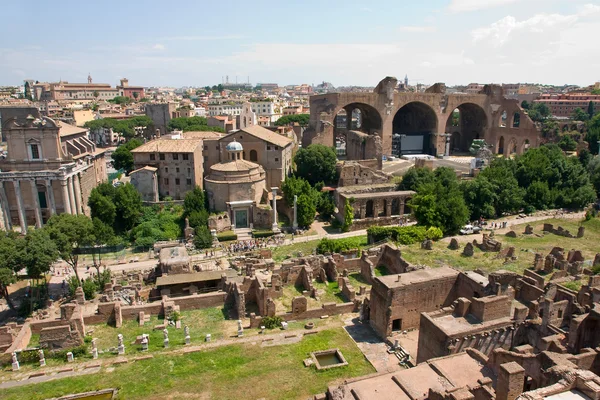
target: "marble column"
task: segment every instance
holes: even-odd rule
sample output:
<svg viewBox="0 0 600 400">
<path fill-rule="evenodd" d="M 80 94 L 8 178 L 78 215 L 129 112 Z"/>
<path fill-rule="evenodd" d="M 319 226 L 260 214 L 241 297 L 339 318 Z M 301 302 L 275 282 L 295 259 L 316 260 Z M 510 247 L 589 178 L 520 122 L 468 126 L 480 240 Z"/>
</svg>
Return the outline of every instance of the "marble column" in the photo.
<svg viewBox="0 0 600 400">
<path fill-rule="evenodd" d="M 68 181 L 69 180 L 65 179 L 60 181 L 61 187 L 62 187 L 63 203 L 64 212 L 68 214 L 72 213 L 70 203 L 69 193 L 68 186 Z"/>
<path fill-rule="evenodd" d="M 80 183 L 79 174 L 77 174 L 73 176 L 73 180 L 75 195 L 75 199 L 77 210 L 77 214 L 81 214 L 83 213 L 82 208 L 82 200 Z"/>
<path fill-rule="evenodd" d="M 22 196 L 20 184 L 19 180 L 14 180 L 13 183 L 16 198 L 17 202 L 19 221 L 22 235 L 27 233 L 27 224 L 25 211 Z"/>
<path fill-rule="evenodd" d="M 297 230 L 298 226 L 297 221 L 297 195 L 294 195 L 293 214 L 293 223 L 292 227 L 294 231 Z"/>
<path fill-rule="evenodd" d="M 273 219 L 272 230 L 277 233 L 279 233 L 280 232 L 278 224 L 277 215 L 277 206 L 276 199 L 278 187 L 271 187 L 273 199 L 272 203 L 273 211 Z"/>
<path fill-rule="evenodd" d="M 366 217 L 366 206 L 365 204 L 361 204 L 360 207 L 360 219 L 365 219 Z"/>
<path fill-rule="evenodd" d="M 404 211 L 405 203 L 404 199 L 400 199 L 399 202 L 399 212 L 400 216 L 404 216 Z"/>
<path fill-rule="evenodd" d="M 52 185 L 52 181 L 50 179 L 46 179 L 45 181 L 47 200 L 49 204 L 48 204 L 51 216 L 56 214 L 56 208 L 53 189 Z"/>
<path fill-rule="evenodd" d="M 67 180 L 67 185 L 69 193 L 70 206 L 72 214 L 76 215 L 79 214 L 75 201 L 75 196 L 73 184 L 73 177 L 69 177 Z"/>
<path fill-rule="evenodd" d="M 385 214 L 388 218 L 389 217 L 392 215 L 392 200 L 387 199 L 385 203 Z"/>
<path fill-rule="evenodd" d="M 31 180 L 30 179 L 32 197 L 32 201 L 34 209 L 34 213 L 36 222 L 36 228 L 40 229 L 43 225 L 43 221 L 40 202 L 39 200 L 39 196 L 35 179 Z"/>
<path fill-rule="evenodd" d="M 12 224 L 10 210 L 6 193 L 4 186 L 4 182 L 0 181 L 0 207 L 2 207 L 4 217 L 5 229 L 6 231 L 12 230 Z"/>
</svg>

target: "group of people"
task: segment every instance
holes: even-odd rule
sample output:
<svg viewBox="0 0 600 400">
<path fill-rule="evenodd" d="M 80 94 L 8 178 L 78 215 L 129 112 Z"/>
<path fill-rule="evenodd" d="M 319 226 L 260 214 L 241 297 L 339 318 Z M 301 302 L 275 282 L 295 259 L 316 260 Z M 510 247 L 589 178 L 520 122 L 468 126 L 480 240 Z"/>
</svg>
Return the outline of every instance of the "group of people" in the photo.
<svg viewBox="0 0 600 400">
<path fill-rule="evenodd" d="M 278 237 L 272 236 L 268 238 L 261 238 L 246 240 L 237 241 L 237 242 L 229 244 L 227 249 L 231 254 L 241 252 L 251 251 L 267 247 L 273 245 L 282 245 L 284 242 L 284 237 Z"/>
<path fill-rule="evenodd" d="M 478 226 L 482 228 L 486 227 L 489 229 L 503 229 L 507 227 L 508 223 L 508 221 L 498 222 L 487 223 L 484 218 L 480 218 L 479 220 L 474 222 L 473 224 L 474 226 Z"/>
</svg>

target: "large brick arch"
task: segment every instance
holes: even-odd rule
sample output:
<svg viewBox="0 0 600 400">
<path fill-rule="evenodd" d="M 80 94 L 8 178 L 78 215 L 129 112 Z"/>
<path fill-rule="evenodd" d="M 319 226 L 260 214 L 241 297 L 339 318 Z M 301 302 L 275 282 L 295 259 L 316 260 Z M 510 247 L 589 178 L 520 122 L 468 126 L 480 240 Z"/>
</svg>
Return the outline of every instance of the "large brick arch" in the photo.
<svg viewBox="0 0 600 400">
<path fill-rule="evenodd" d="M 470 102 L 465 102 L 458 105 L 448 112 L 448 116 L 445 123 L 445 133 L 451 135 L 450 148 L 451 153 L 457 152 L 462 153 L 467 153 L 474 139 L 483 139 L 487 141 L 490 121 L 484 109 L 481 105 Z M 453 114 L 454 110 L 458 110 L 459 114 L 458 123 L 456 126 L 452 124 L 453 120 Z"/>
<path fill-rule="evenodd" d="M 431 135 L 431 154 L 438 155 L 445 153 L 446 132 L 447 122 L 454 109 L 462 107 L 469 114 L 478 116 L 470 119 L 477 122 L 476 129 L 471 126 L 458 132 L 460 148 L 465 149 L 477 134 L 492 146 L 492 151 L 497 153 L 497 146 L 500 136 L 504 136 L 506 144 L 514 137 L 518 144 L 517 148 L 522 151 L 522 144 L 526 138 L 532 147 L 538 146 L 540 142 L 539 130 L 521 107 L 516 100 L 504 98 L 501 87 L 487 84 L 479 94 L 444 94 L 443 85 L 435 85 L 425 93 L 401 92 L 394 91 L 396 79 L 389 77 L 380 82 L 373 92 L 355 92 L 333 93 L 311 96 L 310 101 L 311 116 L 309 126 L 304 133 L 303 142 L 304 147 L 314 142 L 329 145 L 334 143 L 334 127 L 335 117 L 338 111 L 352 104 L 361 104 L 361 114 L 377 115 L 377 127 L 381 123 L 381 130 L 368 126 L 370 133 L 377 133 L 381 139 L 381 152 L 378 156 L 391 154 L 394 120 L 398 111 L 408 104 L 423 104 L 423 106 L 410 106 L 417 114 L 427 109 L 427 120 L 433 113 L 436 117 L 435 130 Z M 500 127 L 499 121 L 501 113 L 504 109 L 507 113 L 507 127 Z M 519 113 L 519 127 L 513 127 L 514 113 Z"/>
</svg>

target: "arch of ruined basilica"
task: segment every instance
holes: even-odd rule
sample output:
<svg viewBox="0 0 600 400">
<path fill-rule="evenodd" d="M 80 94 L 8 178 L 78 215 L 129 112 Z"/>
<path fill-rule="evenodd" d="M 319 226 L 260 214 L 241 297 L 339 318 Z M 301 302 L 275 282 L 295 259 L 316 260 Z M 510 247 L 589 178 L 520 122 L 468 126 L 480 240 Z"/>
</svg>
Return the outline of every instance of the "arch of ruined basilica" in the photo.
<svg viewBox="0 0 600 400">
<path fill-rule="evenodd" d="M 478 94 L 445 94 L 445 84 L 437 83 L 422 93 L 396 91 L 397 79 L 393 77 L 385 77 L 372 92 L 350 92 L 315 95 L 310 98 L 310 123 L 303 137 L 303 147 L 313 143 L 335 146 L 337 140 L 345 141 L 347 159 L 381 159 L 381 155 L 428 154 L 436 156 L 468 153 L 473 139 L 484 139 L 494 153 L 507 155 L 522 154 L 527 148 L 539 146 L 541 137 L 539 130 L 516 100 L 505 98 L 500 85 L 486 85 Z"/>
</svg>

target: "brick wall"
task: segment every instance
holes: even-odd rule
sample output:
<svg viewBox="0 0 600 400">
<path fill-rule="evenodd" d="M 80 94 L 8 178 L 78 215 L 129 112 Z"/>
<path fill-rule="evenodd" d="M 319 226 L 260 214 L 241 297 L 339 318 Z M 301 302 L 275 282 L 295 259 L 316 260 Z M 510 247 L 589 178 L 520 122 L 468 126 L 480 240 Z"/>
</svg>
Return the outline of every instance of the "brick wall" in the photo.
<svg viewBox="0 0 600 400">
<path fill-rule="evenodd" d="M 417 363 L 424 362 L 432 358 L 444 356 L 449 353 L 446 347 L 446 342 L 447 336 L 435 323 L 432 318 L 427 313 L 422 313 L 420 319 L 420 323 L 418 343 L 418 352 L 416 356 Z M 436 316 L 440 313 L 432 313 L 432 315 Z"/>
<path fill-rule="evenodd" d="M 31 327 L 29 322 L 25 322 L 17 335 L 14 339 L 11 346 L 5 351 L 6 354 L 10 354 L 18 349 L 25 349 L 28 345 L 31 338 L 32 332 Z"/>
<path fill-rule="evenodd" d="M 475 298 L 471 299 L 470 313 L 482 322 L 486 321 L 490 321 L 501 318 L 510 316 L 511 303 L 507 296 L 489 296 L 491 297 L 479 298 Z"/>
</svg>

